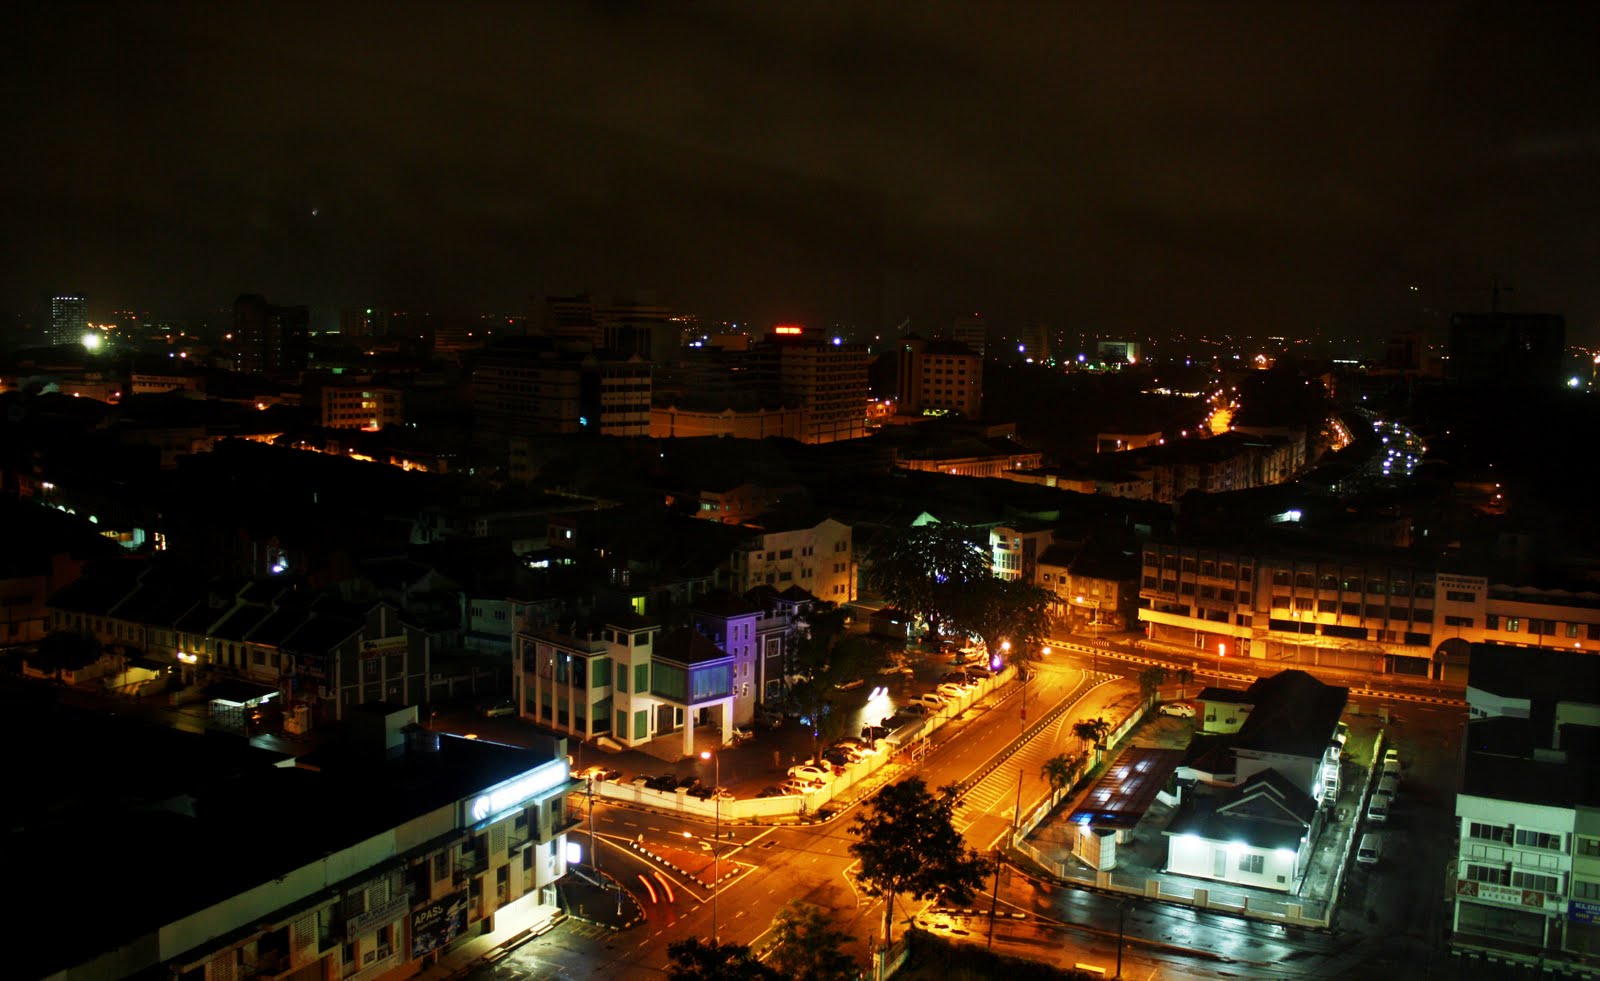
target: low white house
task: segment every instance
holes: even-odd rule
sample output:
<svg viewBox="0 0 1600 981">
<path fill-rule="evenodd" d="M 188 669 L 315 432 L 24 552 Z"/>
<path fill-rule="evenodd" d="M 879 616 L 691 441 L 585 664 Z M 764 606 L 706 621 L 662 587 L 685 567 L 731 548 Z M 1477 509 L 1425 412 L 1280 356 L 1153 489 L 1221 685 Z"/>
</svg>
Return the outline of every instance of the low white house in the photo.
<svg viewBox="0 0 1600 981">
<path fill-rule="evenodd" d="M 1189 794 L 1164 832 L 1168 839 L 1168 872 L 1274 890 L 1292 891 L 1309 863 L 1313 833 L 1317 825 L 1318 806 L 1310 796 L 1274 770 L 1260 772 L 1240 786 L 1215 794 Z"/>
</svg>

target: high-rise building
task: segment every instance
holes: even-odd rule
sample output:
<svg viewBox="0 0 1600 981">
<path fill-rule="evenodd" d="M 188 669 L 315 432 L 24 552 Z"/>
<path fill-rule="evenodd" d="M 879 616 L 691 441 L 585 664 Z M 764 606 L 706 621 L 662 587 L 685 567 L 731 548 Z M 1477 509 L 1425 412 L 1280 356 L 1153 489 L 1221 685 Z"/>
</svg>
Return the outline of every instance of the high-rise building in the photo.
<svg viewBox="0 0 1600 981">
<path fill-rule="evenodd" d="M 297 375 L 306 368 L 309 358 L 309 310 L 306 306 L 284 307 L 272 305 L 258 294 L 241 294 L 235 302 L 233 331 L 230 336 L 234 357 L 234 370 L 249 374 L 282 375 Z"/>
<path fill-rule="evenodd" d="M 1550 314 L 1517 314 L 1498 311 L 1486 314 L 1454 314 L 1450 320 L 1448 376 L 1452 381 L 1486 383 L 1502 385 L 1556 385 L 1564 383 L 1565 331 L 1564 317 Z"/>
<path fill-rule="evenodd" d="M 546 338 L 525 338 L 498 342 L 475 357 L 471 378 L 471 398 L 478 430 L 489 439 L 511 436 L 588 433 L 617 436 L 645 436 L 649 434 L 651 398 L 651 367 L 637 357 L 628 359 L 559 353 Z"/>
<path fill-rule="evenodd" d="M 621 357 L 636 357 L 658 363 L 674 362 L 681 356 L 683 321 L 670 308 L 647 302 L 619 301 L 597 305 L 587 293 L 569 297 L 549 296 L 544 298 L 542 316 L 538 318 L 540 333 L 576 350 L 603 351 Z"/>
<path fill-rule="evenodd" d="M 985 321 L 977 312 L 967 316 L 957 318 L 949 332 L 949 338 L 963 344 L 976 355 L 981 365 L 986 353 L 987 326 Z"/>
<path fill-rule="evenodd" d="M 84 297 L 75 295 L 59 295 L 51 298 L 51 316 L 48 342 L 52 345 L 63 345 L 81 343 L 88 331 L 87 301 Z"/>
<path fill-rule="evenodd" d="M 340 324 L 340 337 L 378 338 L 390 336 L 390 317 L 387 311 L 368 307 L 361 309 L 349 309 L 341 311 Z"/>
<path fill-rule="evenodd" d="M 800 439 L 809 443 L 823 443 L 866 436 L 867 373 L 872 357 L 864 345 L 844 344 L 837 338 L 828 338 L 820 332 L 793 326 L 778 326 L 751 353 L 756 384 L 777 392 L 784 403 L 800 405 L 806 415 Z"/>
<path fill-rule="evenodd" d="M 353 385 L 349 386 L 325 386 L 321 392 L 321 411 L 322 425 L 327 428 L 362 429 L 377 431 L 386 426 L 398 426 L 404 423 L 404 395 L 399 389 L 370 385 Z"/>
<path fill-rule="evenodd" d="M 903 415 L 958 413 L 969 418 L 979 418 L 982 414 L 982 358 L 963 343 L 947 340 L 926 341 L 913 333 L 902 339 L 899 352 L 898 411 Z"/>
<path fill-rule="evenodd" d="M 1027 323 L 1021 327 L 1018 337 L 1017 356 L 1019 360 L 1035 363 L 1043 363 L 1051 358 L 1050 332 L 1046 325 L 1037 323 Z"/>
</svg>

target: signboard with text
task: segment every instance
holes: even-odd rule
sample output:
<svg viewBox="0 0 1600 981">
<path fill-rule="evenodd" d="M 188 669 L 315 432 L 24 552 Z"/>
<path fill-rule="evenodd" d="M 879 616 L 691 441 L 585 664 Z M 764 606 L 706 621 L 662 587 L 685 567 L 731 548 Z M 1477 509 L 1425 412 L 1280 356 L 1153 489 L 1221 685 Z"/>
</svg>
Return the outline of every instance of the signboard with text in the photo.
<svg viewBox="0 0 1600 981">
<path fill-rule="evenodd" d="M 406 638 L 402 636 L 361 641 L 359 657 L 364 660 L 391 655 L 406 653 Z"/>
<path fill-rule="evenodd" d="M 1519 889 L 1461 879 L 1457 884 L 1457 894 L 1474 898 L 1502 905 L 1527 907 L 1541 909 L 1545 906 L 1546 895 L 1536 890 Z"/>
<path fill-rule="evenodd" d="M 1568 900 L 1567 918 L 1573 922 L 1591 924 L 1600 923 L 1600 904 L 1576 900 Z"/>
<path fill-rule="evenodd" d="M 419 907 L 412 912 L 411 933 L 412 959 L 419 958 L 429 953 L 443 948 L 465 933 L 467 925 L 468 895 L 464 889 Z"/>
</svg>

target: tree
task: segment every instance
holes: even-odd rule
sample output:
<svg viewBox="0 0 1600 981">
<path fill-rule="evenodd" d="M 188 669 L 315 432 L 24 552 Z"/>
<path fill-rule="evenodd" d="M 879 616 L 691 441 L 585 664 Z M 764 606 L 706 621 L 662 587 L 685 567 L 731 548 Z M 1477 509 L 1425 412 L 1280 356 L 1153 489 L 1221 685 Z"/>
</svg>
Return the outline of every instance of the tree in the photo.
<svg viewBox="0 0 1600 981">
<path fill-rule="evenodd" d="M 1191 668 L 1187 667 L 1179 667 L 1175 669 L 1175 680 L 1179 687 L 1179 698 L 1185 697 L 1186 686 L 1193 681 L 1193 672 Z"/>
<path fill-rule="evenodd" d="M 668 948 L 669 959 L 668 978 L 675 981 L 782 981 L 783 975 L 757 959 L 746 945 L 734 944 L 714 944 L 695 938 L 671 943 Z"/>
<path fill-rule="evenodd" d="M 86 632 L 53 631 L 39 641 L 36 652 L 27 658 L 30 663 L 50 673 L 52 677 L 59 678 L 62 671 L 75 671 L 88 667 L 100 658 L 102 651 L 100 643 L 94 635 Z"/>
<path fill-rule="evenodd" d="M 1075 723 L 1072 728 L 1073 735 L 1080 741 L 1080 750 L 1087 744 L 1095 743 L 1099 734 L 1099 730 L 1094 721 L 1085 719 Z"/>
<path fill-rule="evenodd" d="M 884 945 L 887 949 L 892 940 L 893 912 L 896 898 L 905 892 L 919 901 L 939 895 L 958 905 L 967 904 L 982 887 L 991 865 L 986 857 L 967 847 L 954 827 L 955 787 L 947 787 L 935 798 L 921 778 L 910 778 L 885 787 L 869 799 L 848 830 L 859 839 L 848 847 L 852 855 L 860 861 L 859 883 L 866 894 L 885 897 Z"/>
<path fill-rule="evenodd" d="M 1048 638 L 1051 624 L 1049 609 L 1054 596 L 1047 591 L 1020 580 L 1010 581 L 990 577 L 970 584 L 952 603 L 948 618 L 958 627 L 981 637 L 991 653 L 1000 650 L 1004 641 L 1011 641 L 1011 660 L 1020 665 L 1033 662 L 1043 641 Z"/>
<path fill-rule="evenodd" d="M 1165 682 L 1167 675 L 1167 670 L 1160 666 L 1152 666 L 1140 672 L 1139 679 L 1142 701 L 1148 702 L 1157 696 L 1160 685 Z"/>
<path fill-rule="evenodd" d="M 848 981 L 858 974 L 854 958 L 843 949 L 853 938 L 849 932 L 834 928 L 831 914 L 819 907 L 792 899 L 779 910 L 774 926 L 774 940 L 770 956 L 771 963 L 784 977 L 801 981 Z"/>
<path fill-rule="evenodd" d="M 874 672 L 881 663 L 884 652 L 863 635 L 849 633 L 845 621 L 845 612 L 836 606 L 824 605 L 814 609 L 792 627 L 789 641 L 794 672 L 807 678 L 790 689 L 789 698 L 811 728 L 814 746 L 812 757 L 817 758 L 822 740 L 843 734 L 844 718 L 833 711 L 836 685 Z"/>
<path fill-rule="evenodd" d="M 868 546 L 863 561 L 865 584 L 901 610 L 927 620 L 932 635 L 936 640 L 950 609 L 966 587 L 991 577 L 991 561 L 988 549 L 978 543 L 979 533 L 963 524 L 932 522 L 903 530 L 884 532 Z"/>
<path fill-rule="evenodd" d="M 1063 754 L 1046 760 L 1041 768 L 1041 777 L 1049 782 L 1052 792 L 1052 807 L 1059 798 L 1060 793 L 1072 782 L 1074 774 L 1074 760 Z"/>
</svg>

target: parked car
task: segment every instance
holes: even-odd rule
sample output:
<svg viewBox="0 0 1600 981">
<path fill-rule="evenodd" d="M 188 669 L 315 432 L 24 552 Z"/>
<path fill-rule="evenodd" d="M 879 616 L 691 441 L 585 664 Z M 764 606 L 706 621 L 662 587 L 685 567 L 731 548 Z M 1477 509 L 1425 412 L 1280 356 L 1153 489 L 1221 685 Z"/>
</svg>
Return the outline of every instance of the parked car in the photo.
<svg viewBox="0 0 1600 981">
<path fill-rule="evenodd" d="M 876 755 L 877 749 L 874 738 L 844 737 L 836 741 L 834 745 L 849 748 L 859 755 L 866 756 Z"/>
<path fill-rule="evenodd" d="M 887 737 L 893 729 L 885 725 L 867 725 L 862 727 L 860 737 L 861 739 L 874 742 Z"/>
<path fill-rule="evenodd" d="M 848 766 L 858 762 L 858 757 L 841 747 L 833 747 L 823 751 L 822 758 L 829 763 L 838 766 Z"/>
<path fill-rule="evenodd" d="M 849 691 L 858 689 L 864 686 L 865 682 L 863 678 L 857 677 L 838 683 L 834 685 L 835 689 L 841 691 Z"/>
<path fill-rule="evenodd" d="M 772 728 L 779 728 L 783 724 L 784 718 L 783 713 L 767 706 L 760 706 L 755 709 L 754 716 L 754 723 Z"/>
<path fill-rule="evenodd" d="M 1393 778 L 1398 782 L 1401 766 L 1398 750 L 1393 747 L 1386 750 L 1383 760 L 1381 772 L 1384 778 Z"/>
<path fill-rule="evenodd" d="M 919 705 L 926 710 L 938 711 L 943 709 L 946 703 L 946 699 L 938 694 L 930 693 L 925 693 L 916 697 L 911 703 L 913 705 Z"/>
<path fill-rule="evenodd" d="M 1374 794 L 1369 803 L 1366 815 L 1369 822 L 1386 822 L 1389 815 L 1392 798 L 1381 796 Z"/>
<path fill-rule="evenodd" d="M 675 791 L 678 785 L 678 778 L 676 774 L 669 773 L 654 776 L 647 779 L 644 785 L 649 789 L 666 792 Z"/>
<path fill-rule="evenodd" d="M 621 771 L 600 765 L 594 765 L 583 770 L 574 775 L 576 779 L 599 781 L 615 781 L 620 779 Z"/>
<path fill-rule="evenodd" d="M 942 683 L 935 688 L 937 693 L 945 696 L 952 700 L 957 700 L 966 696 L 967 690 L 964 686 L 950 683 Z"/>
<path fill-rule="evenodd" d="M 982 679 L 991 677 L 993 672 L 986 666 L 978 664 L 968 664 L 965 669 L 966 674 L 973 679 Z"/>
<path fill-rule="evenodd" d="M 1375 833 L 1365 833 L 1360 840 L 1357 852 L 1357 861 L 1361 864 L 1372 865 L 1377 864 L 1382 855 L 1381 839 Z"/>
<path fill-rule="evenodd" d="M 1194 705 L 1186 702 L 1166 702 L 1161 705 L 1158 710 L 1162 715 L 1184 718 L 1193 718 L 1196 713 Z"/>
<path fill-rule="evenodd" d="M 734 726 L 731 742 L 735 744 L 741 743 L 753 739 L 755 734 L 753 728 L 749 725 Z"/>
<path fill-rule="evenodd" d="M 806 780 L 819 780 L 825 785 L 831 783 L 835 778 L 835 774 L 832 768 L 826 765 L 820 765 L 811 761 L 801 764 L 789 768 L 788 773 L 789 777 L 796 777 Z"/>
<path fill-rule="evenodd" d="M 480 713 L 487 718 L 492 718 L 517 715 L 517 706 L 511 698 L 502 698 L 484 702 L 480 706 Z"/>
<path fill-rule="evenodd" d="M 1373 793 L 1374 798 L 1381 797 L 1386 798 L 1393 802 L 1393 798 L 1397 795 L 1398 787 L 1398 781 L 1393 777 L 1384 776 L 1380 779 L 1376 788 Z"/>
</svg>

